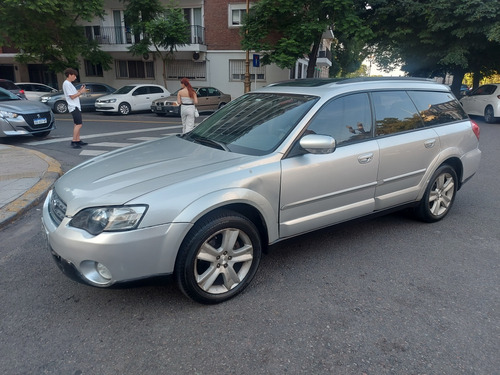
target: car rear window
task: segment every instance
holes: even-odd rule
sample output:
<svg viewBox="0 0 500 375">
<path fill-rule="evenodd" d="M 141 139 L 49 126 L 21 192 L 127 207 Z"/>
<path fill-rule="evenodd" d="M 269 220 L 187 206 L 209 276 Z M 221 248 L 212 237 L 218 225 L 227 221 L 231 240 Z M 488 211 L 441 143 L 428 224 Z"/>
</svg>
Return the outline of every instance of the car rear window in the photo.
<svg viewBox="0 0 500 375">
<path fill-rule="evenodd" d="M 0 87 L 2 87 L 8 90 L 14 90 L 19 89 L 13 82 L 9 81 L 0 81 Z"/>
<path fill-rule="evenodd" d="M 425 126 L 431 126 L 443 124 L 466 119 L 467 115 L 460 104 L 450 92 L 444 92 L 410 91 L 409 94 L 412 100 L 415 104 L 423 121 Z"/>
</svg>

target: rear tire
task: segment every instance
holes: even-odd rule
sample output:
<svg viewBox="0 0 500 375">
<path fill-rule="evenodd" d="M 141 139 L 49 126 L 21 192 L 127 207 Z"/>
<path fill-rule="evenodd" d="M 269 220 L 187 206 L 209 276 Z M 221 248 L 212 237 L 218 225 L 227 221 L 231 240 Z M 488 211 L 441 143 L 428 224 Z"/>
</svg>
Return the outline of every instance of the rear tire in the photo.
<svg viewBox="0 0 500 375">
<path fill-rule="evenodd" d="M 485 122 L 490 123 L 495 123 L 495 117 L 493 108 L 491 106 L 487 106 L 485 109 L 484 114 L 484 118 Z"/>
<path fill-rule="evenodd" d="M 457 175 L 454 169 L 448 165 L 444 164 L 436 170 L 430 180 L 423 197 L 419 205 L 416 209 L 416 213 L 419 219 L 426 222 L 436 222 L 444 218 L 448 213 L 454 202 L 458 185 L 458 180 Z"/>
<path fill-rule="evenodd" d="M 59 100 L 61 101 L 57 101 L 54 105 L 54 112 L 60 114 L 67 113 L 68 111 L 68 106 L 66 102 L 67 101 Z"/>
<path fill-rule="evenodd" d="M 214 304 L 228 300 L 243 291 L 255 275 L 261 259 L 261 239 L 258 231 L 252 222 L 247 218 L 233 211 L 225 210 L 207 216 L 196 223 L 186 237 L 179 251 L 176 262 L 175 272 L 177 283 L 184 294 L 198 302 L 206 304 Z"/>
</svg>

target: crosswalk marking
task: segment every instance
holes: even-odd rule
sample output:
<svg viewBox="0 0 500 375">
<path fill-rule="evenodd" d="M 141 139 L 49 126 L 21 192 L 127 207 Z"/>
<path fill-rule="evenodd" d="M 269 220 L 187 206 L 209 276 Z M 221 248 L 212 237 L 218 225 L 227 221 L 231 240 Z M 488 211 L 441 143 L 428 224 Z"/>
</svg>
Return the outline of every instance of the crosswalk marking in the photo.
<svg viewBox="0 0 500 375">
<path fill-rule="evenodd" d="M 96 147 L 109 147 L 120 148 L 132 145 L 135 143 L 128 143 L 110 142 L 100 142 L 98 143 L 89 143 L 88 147 L 89 146 Z"/>
</svg>

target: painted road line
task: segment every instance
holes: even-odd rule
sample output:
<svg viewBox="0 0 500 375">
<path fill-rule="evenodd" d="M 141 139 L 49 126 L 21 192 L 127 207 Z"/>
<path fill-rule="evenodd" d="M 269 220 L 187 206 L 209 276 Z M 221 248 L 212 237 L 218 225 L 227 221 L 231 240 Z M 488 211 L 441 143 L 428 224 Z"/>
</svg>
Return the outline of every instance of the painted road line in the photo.
<svg viewBox="0 0 500 375">
<path fill-rule="evenodd" d="M 102 137 L 119 135 L 141 133 L 155 131 L 165 131 L 165 128 L 149 128 L 147 129 L 140 129 L 125 131 L 106 133 L 95 134 L 89 135 L 82 135 L 82 139 L 90 139 Z M 58 138 L 32 142 L 26 143 L 29 145 L 40 145 L 61 142 L 70 142 L 72 139 L 72 137 L 67 137 L 63 138 Z M 178 126 L 170 126 L 166 128 L 170 129 L 182 128 L 182 124 Z M 174 133 L 169 133 L 172 134 Z"/>
<path fill-rule="evenodd" d="M 110 142 L 100 142 L 98 143 L 91 143 L 87 146 L 98 147 L 103 147 L 120 148 L 130 146 L 136 144 L 134 143 L 128 143 Z"/>
</svg>

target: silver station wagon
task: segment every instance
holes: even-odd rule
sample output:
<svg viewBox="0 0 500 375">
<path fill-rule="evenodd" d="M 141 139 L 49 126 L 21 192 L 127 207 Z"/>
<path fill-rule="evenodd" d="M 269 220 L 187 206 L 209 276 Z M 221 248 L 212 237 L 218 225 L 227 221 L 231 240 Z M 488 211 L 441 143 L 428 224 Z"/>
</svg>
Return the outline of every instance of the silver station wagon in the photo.
<svg viewBox="0 0 500 375">
<path fill-rule="evenodd" d="M 436 222 L 447 215 L 462 184 L 474 175 L 480 163 L 479 127 L 469 119 L 448 87 L 429 80 L 409 79 L 367 79 L 344 80 L 301 80 L 274 84 L 237 98 L 206 119 L 190 133 L 171 136 L 125 148 L 94 158 L 72 169 L 58 180 L 44 202 L 43 221 L 53 258 L 69 277 L 92 286 L 103 287 L 154 276 L 173 274 L 181 290 L 190 298 L 206 304 L 222 302 L 238 294 L 250 283 L 256 272 L 264 249 L 278 241 L 338 223 L 392 209 L 412 206 L 416 216 L 427 222 Z"/>
</svg>

